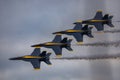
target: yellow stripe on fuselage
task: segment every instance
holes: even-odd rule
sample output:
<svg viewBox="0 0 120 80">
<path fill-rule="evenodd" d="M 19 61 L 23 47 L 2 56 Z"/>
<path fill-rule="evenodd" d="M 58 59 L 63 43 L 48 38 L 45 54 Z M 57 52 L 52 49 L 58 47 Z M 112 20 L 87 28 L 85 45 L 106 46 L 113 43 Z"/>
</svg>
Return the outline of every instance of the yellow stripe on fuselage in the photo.
<svg viewBox="0 0 120 80">
<path fill-rule="evenodd" d="M 59 43 L 49 42 L 44 44 L 47 46 L 51 46 L 56 45 L 64 45 L 64 43 Z"/>
<path fill-rule="evenodd" d="M 85 32 L 82 30 L 66 30 L 66 32 Z"/>
<path fill-rule="evenodd" d="M 108 20 L 90 20 L 90 22 L 106 22 Z"/>
<path fill-rule="evenodd" d="M 23 58 L 29 58 L 27 59 L 34 58 L 43 58 L 39 56 L 23 56 Z"/>
</svg>

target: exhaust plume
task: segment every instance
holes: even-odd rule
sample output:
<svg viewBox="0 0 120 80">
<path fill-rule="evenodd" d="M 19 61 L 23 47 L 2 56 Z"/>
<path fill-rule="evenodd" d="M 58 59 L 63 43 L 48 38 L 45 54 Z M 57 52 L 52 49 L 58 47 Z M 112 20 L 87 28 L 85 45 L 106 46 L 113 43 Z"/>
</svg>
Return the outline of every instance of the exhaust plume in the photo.
<svg viewBox="0 0 120 80">
<path fill-rule="evenodd" d="M 116 47 L 120 47 L 120 40 L 118 41 L 109 41 L 99 42 L 91 43 L 79 44 L 81 45 L 76 44 L 76 45 L 81 46 L 87 46 L 100 47 L 98 46 L 107 47 L 113 47 L 111 46 Z"/>
<path fill-rule="evenodd" d="M 90 60 L 88 61 L 93 60 L 106 60 L 113 59 L 111 60 L 116 59 L 118 59 L 119 61 L 120 57 L 120 56 L 115 55 L 117 56 L 111 55 L 109 56 L 98 56 L 86 57 L 75 56 L 73 57 L 68 57 L 56 58 L 51 58 L 54 60 Z"/>
</svg>

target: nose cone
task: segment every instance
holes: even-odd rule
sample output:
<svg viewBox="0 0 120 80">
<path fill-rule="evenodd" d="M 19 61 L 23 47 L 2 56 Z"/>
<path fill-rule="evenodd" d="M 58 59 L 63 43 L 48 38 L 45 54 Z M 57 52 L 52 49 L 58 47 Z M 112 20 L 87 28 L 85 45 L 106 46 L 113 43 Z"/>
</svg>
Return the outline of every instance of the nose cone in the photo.
<svg viewBox="0 0 120 80">
<path fill-rule="evenodd" d="M 52 33 L 54 34 L 62 34 L 63 32 L 64 31 L 61 31 L 57 32 Z"/>
<path fill-rule="evenodd" d="M 52 34 L 61 35 L 66 33 L 66 31 L 58 31 L 60 32 L 55 32 Z"/>
<path fill-rule="evenodd" d="M 30 47 L 41 48 L 39 47 L 44 45 L 42 44 L 35 44 L 37 45 L 33 45 Z"/>
<path fill-rule="evenodd" d="M 9 58 L 9 60 L 21 60 L 23 58 L 21 57 L 17 57 L 13 58 Z"/>
<path fill-rule="evenodd" d="M 53 32 L 55 33 L 51 33 L 53 34 L 57 34 L 59 32 Z"/>
<path fill-rule="evenodd" d="M 31 45 L 31 47 L 35 47 L 37 45 Z"/>
</svg>

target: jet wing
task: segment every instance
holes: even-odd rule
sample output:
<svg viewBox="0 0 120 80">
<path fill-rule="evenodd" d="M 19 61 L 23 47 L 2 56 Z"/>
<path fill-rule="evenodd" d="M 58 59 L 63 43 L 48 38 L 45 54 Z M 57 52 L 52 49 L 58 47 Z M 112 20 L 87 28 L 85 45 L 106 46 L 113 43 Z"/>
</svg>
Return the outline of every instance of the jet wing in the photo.
<svg viewBox="0 0 120 80">
<path fill-rule="evenodd" d="M 82 24 L 81 23 L 77 23 L 73 29 L 76 30 L 81 30 L 82 28 Z"/>
<path fill-rule="evenodd" d="M 73 35 L 75 38 L 77 42 L 83 42 L 83 35 L 80 33 L 73 33 Z"/>
<path fill-rule="evenodd" d="M 40 48 L 35 48 L 33 52 L 30 54 L 33 56 L 39 56 L 40 54 Z"/>
<path fill-rule="evenodd" d="M 62 48 L 59 46 L 55 46 L 52 48 L 55 53 L 55 54 L 59 56 L 60 55 L 62 55 Z"/>
<path fill-rule="evenodd" d="M 62 40 L 61 35 L 56 35 L 52 42 L 60 42 Z"/>
<path fill-rule="evenodd" d="M 100 31 L 104 30 L 104 27 L 102 23 L 95 23 L 94 25 L 98 31 Z"/>
<path fill-rule="evenodd" d="M 30 62 L 32 63 L 30 64 L 32 64 L 34 69 L 40 69 L 40 63 L 42 63 L 38 60 L 34 60 Z"/>
<path fill-rule="evenodd" d="M 94 19 L 101 20 L 103 17 L 102 11 L 97 11 L 95 16 Z"/>
</svg>

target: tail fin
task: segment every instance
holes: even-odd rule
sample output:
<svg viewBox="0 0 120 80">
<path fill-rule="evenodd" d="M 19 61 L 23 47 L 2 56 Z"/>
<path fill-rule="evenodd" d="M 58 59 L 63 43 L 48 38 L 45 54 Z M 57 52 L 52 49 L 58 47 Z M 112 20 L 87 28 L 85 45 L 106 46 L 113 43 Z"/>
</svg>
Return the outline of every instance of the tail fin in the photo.
<svg viewBox="0 0 120 80">
<path fill-rule="evenodd" d="M 45 57 L 46 55 L 46 51 L 44 51 L 38 56 Z"/>
<path fill-rule="evenodd" d="M 81 29 L 84 30 L 88 30 L 88 25 L 86 25 Z"/>
<path fill-rule="evenodd" d="M 66 43 L 67 41 L 67 37 L 66 37 L 60 42 L 62 43 Z"/>
<path fill-rule="evenodd" d="M 103 18 L 104 20 L 108 20 L 109 16 L 109 14 L 105 14 Z"/>
<path fill-rule="evenodd" d="M 73 48 L 72 50 L 71 45 L 72 39 L 69 39 L 67 42 L 67 46 L 65 48 L 70 51 L 73 51 Z"/>
<path fill-rule="evenodd" d="M 86 25 L 81 29 L 84 30 L 83 36 L 84 34 L 87 35 L 89 37 L 93 38 L 92 32 L 92 28 L 94 27 L 88 27 L 88 25 Z"/>
<path fill-rule="evenodd" d="M 51 53 L 47 53 L 46 55 L 46 59 L 44 61 L 46 64 L 51 65 L 52 64 L 49 60 L 49 56 L 50 58 Z"/>
<path fill-rule="evenodd" d="M 114 27 L 113 23 L 112 25 L 112 20 L 113 16 L 109 16 L 107 25 L 111 26 L 109 27 Z"/>
</svg>

